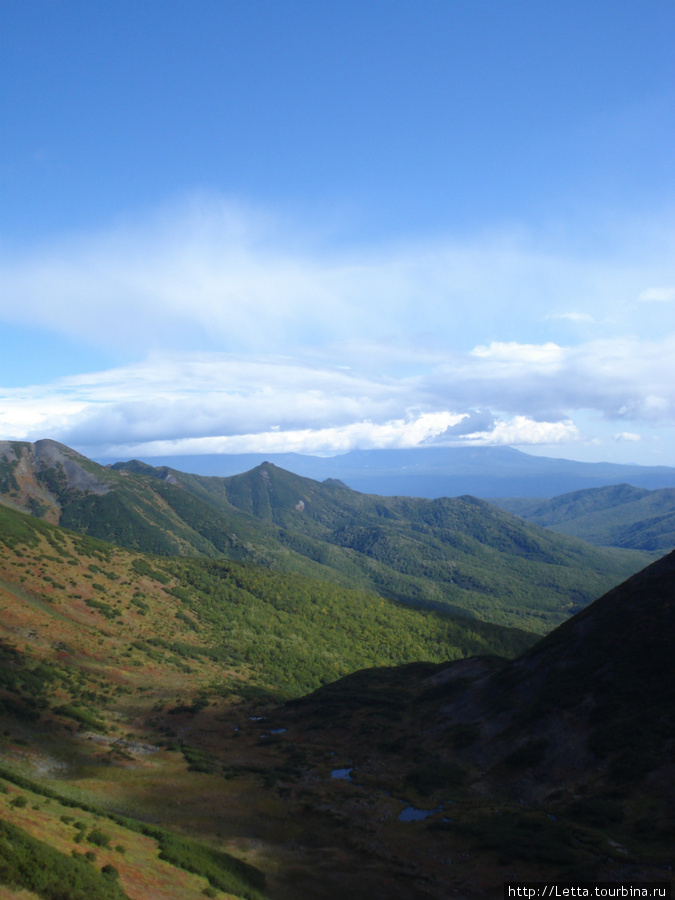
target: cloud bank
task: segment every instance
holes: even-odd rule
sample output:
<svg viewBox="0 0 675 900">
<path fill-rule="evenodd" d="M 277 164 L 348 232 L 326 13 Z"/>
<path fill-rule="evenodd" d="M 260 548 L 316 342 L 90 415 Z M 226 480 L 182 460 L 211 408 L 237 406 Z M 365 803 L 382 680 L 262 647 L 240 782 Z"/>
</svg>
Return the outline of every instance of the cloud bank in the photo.
<svg viewBox="0 0 675 900">
<path fill-rule="evenodd" d="M 47 435 L 96 455 L 150 455 L 254 451 L 341 452 L 358 447 L 411 447 L 427 443 L 536 445 L 576 442 L 584 437 L 573 420 L 578 409 L 589 409 L 607 421 L 656 426 L 675 422 L 675 384 L 672 361 L 675 357 L 675 336 L 658 342 L 594 341 L 571 349 L 552 344 L 484 344 L 465 354 L 410 354 L 408 366 L 427 364 L 424 372 L 406 376 L 378 375 L 354 369 L 276 357 L 260 357 L 210 353 L 155 355 L 143 363 L 64 379 L 52 384 L 3 391 L 0 406 L 0 429 L 10 438 L 32 440 Z"/>
<path fill-rule="evenodd" d="M 264 451 L 341 452 L 358 447 L 408 447 L 429 444 L 565 445 L 594 440 L 593 428 L 605 429 L 610 444 L 636 444 L 643 430 L 675 426 L 675 326 L 663 318 L 673 297 L 675 276 L 672 232 L 649 233 L 642 227 L 593 253 L 557 246 L 514 232 L 334 250 L 326 234 L 228 204 L 200 200 L 148 220 L 85 239 L 75 238 L 22 254 L 0 253 L 0 319 L 6 327 L 34 325 L 119 358 L 118 366 L 84 374 L 73 361 L 73 375 L 46 384 L 0 389 L 0 432 L 5 438 L 33 440 L 46 435 L 98 456 Z"/>
</svg>

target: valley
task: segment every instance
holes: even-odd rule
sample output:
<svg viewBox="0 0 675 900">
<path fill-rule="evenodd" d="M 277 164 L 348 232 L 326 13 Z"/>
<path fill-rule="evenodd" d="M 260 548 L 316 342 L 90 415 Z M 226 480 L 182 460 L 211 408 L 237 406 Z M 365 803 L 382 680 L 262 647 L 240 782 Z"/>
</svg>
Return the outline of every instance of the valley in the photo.
<svg viewBox="0 0 675 900">
<path fill-rule="evenodd" d="M 54 897 L 68 883 L 71 897 L 188 898 L 202 896 L 278 900 L 487 898 L 499 895 L 503 880 L 669 880 L 672 863 L 673 695 L 667 679 L 675 584 L 673 554 L 639 572 L 656 554 L 594 548 L 574 538 L 549 533 L 470 497 L 441 502 L 371 497 L 265 466 L 231 479 L 206 479 L 135 465 L 108 470 L 53 445 L 42 449 L 56 466 L 27 466 L 25 444 L 2 472 L 5 503 L 0 509 L 0 897 Z M 423 584 L 412 562 L 430 573 L 434 593 L 404 600 L 401 585 Z M 450 547 L 470 588 L 440 576 Z M 480 616 L 502 592 L 508 599 L 490 622 Z"/>
</svg>

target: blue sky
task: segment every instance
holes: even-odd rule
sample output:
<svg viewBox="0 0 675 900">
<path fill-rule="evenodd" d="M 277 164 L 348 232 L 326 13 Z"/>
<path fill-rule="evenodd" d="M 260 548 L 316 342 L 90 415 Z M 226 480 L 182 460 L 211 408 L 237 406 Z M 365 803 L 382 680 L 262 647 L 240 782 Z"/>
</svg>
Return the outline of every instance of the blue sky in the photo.
<svg viewBox="0 0 675 900">
<path fill-rule="evenodd" d="M 670 0 L 425 0 L 260 0 L 101 2 L 0 0 L 0 439 L 51 437 L 98 457 L 290 450 L 324 454 L 369 447 L 506 444 L 544 455 L 675 465 L 675 53 L 675 7 Z"/>
</svg>

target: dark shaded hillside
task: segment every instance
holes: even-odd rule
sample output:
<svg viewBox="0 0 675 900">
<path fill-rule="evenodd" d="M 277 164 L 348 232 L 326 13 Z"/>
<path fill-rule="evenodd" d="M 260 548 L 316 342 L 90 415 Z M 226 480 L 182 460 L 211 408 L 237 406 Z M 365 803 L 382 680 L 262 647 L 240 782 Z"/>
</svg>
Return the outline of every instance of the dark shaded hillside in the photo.
<svg viewBox="0 0 675 900">
<path fill-rule="evenodd" d="M 376 790 L 394 792 L 429 812 L 429 840 L 463 843 L 468 852 L 490 857 L 503 871 L 519 862 L 538 871 L 537 879 L 585 878 L 590 880 L 671 879 L 675 826 L 675 681 L 672 677 L 672 637 L 675 632 L 675 552 L 599 599 L 510 663 L 493 658 L 478 658 L 439 666 L 419 665 L 358 672 L 293 703 L 280 718 L 295 740 L 302 733 L 315 746 L 331 747 L 339 759 L 350 759 L 355 781 Z"/>
<path fill-rule="evenodd" d="M 550 633 L 519 658 L 506 664 L 493 660 L 469 660 L 444 667 L 426 679 L 420 699 L 429 703 L 428 721 L 433 720 L 432 733 L 441 746 L 452 747 L 457 729 L 473 727 L 473 734 L 464 733 L 460 755 L 475 771 L 476 776 L 528 800 L 561 799 L 582 790 L 623 791 L 628 794 L 647 778 L 675 787 L 670 768 L 675 761 L 675 681 L 672 677 L 672 639 L 675 632 L 675 553 L 671 553 L 620 585 Z M 334 684 L 325 690 L 336 693 L 340 687 Z"/>
<path fill-rule="evenodd" d="M 629 787 L 661 771 L 674 787 L 668 768 L 675 762 L 675 681 L 672 676 L 672 637 L 675 632 L 675 553 L 671 553 L 613 590 L 570 619 L 511 663 L 478 658 L 423 671 L 414 703 L 422 702 L 428 731 L 438 745 L 452 747 L 458 730 L 465 729 L 460 757 L 475 769 L 475 775 L 528 798 L 540 800 L 579 791 L 583 785 L 592 790 L 633 789 Z M 342 688 L 349 694 L 357 680 L 365 691 L 370 677 L 374 683 L 396 677 L 396 673 L 360 673 L 321 690 L 299 704 L 321 703 L 323 697 L 338 697 Z"/>
<path fill-rule="evenodd" d="M 515 751 L 524 754 L 536 745 L 527 764 L 528 794 L 538 796 L 565 786 L 577 792 L 584 784 L 590 790 L 626 791 L 649 776 L 653 783 L 673 784 L 668 769 L 675 760 L 675 681 L 672 676 L 672 637 L 675 632 L 675 553 L 671 553 L 618 587 L 569 620 L 482 685 L 478 702 L 484 711 L 500 710 L 501 725 L 478 755 L 489 765 L 504 764 Z M 445 713 L 453 717 L 452 706 Z"/>
<path fill-rule="evenodd" d="M 669 488 L 651 491 L 624 484 L 607 487 L 590 489 L 567 494 L 548 500 L 534 500 L 519 498 L 494 500 L 495 504 L 533 523 L 560 533 L 582 538 L 598 546 L 610 546 L 656 552 L 667 552 L 675 547 L 675 489 Z"/>
</svg>

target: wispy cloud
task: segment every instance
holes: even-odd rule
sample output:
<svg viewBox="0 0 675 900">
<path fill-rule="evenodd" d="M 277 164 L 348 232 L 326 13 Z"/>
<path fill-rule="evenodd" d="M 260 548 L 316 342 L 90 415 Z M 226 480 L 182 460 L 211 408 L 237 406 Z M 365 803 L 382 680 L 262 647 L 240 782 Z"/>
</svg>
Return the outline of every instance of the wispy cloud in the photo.
<svg viewBox="0 0 675 900">
<path fill-rule="evenodd" d="M 556 369 L 560 366 L 565 356 L 565 349 L 552 342 L 548 342 L 542 345 L 520 343 L 513 341 L 507 343 L 495 341 L 488 345 L 480 345 L 471 351 L 471 355 L 494 365 L 503 366 L 505 371 L 512 371 L 517 368 L 528 368 L 535 367 L 538 371 Z"/>
<path fill-rule="evenodd" d="M 615 328 L 642 329 L 631 298 L 663 299 L 667 296 L 643 285 L 675 277 L 672 264 L 663 261 L 675 257 L 672 235 L 643 236 L 627 255 L 622 244 L 612 253 L 594 257 L 561 247 L 555 252 L 532 235 L 506 231 L 367 247 L 326 250 L 319 228 L 314 234 L 292 222 L 216 200 L 198 199 L 187 205 L 166 210 L 145 222 L 124 225 L 87 238 L 74 237 L 23 254 L 0 252 L 0 317 L 7 322 L 37 325 L 91 344 L 143 356 L 151 348 L 207 348 L 230 352 L 280 353 L 360 339 L 448 343 L 462 351 L 488 340 L 542 342 L 551 338 L 551 330 L 568 322 L 612 321 Z M 571 302 L 585 312 L 569 312 Z"/>
<path fill-rule="evenodd" d="M 675 301 L 675 287 L 666 287 L 664 288 L 651 288 L 641 292 L 638 299 L 642 302 L 650 302 L 665 303 Z"/>
<path fill-rule="evenodd" d="M 613 440 L 620 442 L 640 442 L 642 439 L 641 435 L 633 432 L 621 432 L 613 435 Z"/>
<path fill-rule="evenodd" d="M 550 314 L 545 317 L 546 319 L 555 320 L 568 320 L 572 322 L 585 323 L 593 323 L 595 320 L 591 314 L 585 312 L 569 311 L 570 312 L 554 313 Z"/>
</svg>

